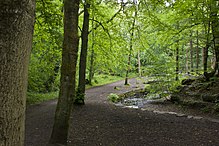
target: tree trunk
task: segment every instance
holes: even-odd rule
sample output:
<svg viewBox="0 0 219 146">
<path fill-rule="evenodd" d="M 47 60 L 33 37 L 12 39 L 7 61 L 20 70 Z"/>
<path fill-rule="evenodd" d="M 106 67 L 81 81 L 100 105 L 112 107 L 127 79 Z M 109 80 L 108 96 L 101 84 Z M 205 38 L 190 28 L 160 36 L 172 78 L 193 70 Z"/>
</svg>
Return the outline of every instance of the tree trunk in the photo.
<svg viewBox="0 0 219 146">
<path fill-rule="evenodd" d="M 200 72 L 199 71 L 199 42 L 198 31 L 197 29 L 197 34 L 196 47 L 196 73 Z"/>
<path fill-rule="evenodd" d="M 79 73 L 79 82 L 78 86 L 77 95 L 75 102 L 75 104 L 84 104 L 85 91 L 86 79 L 86 72 L 87 56 L 88 40 L 89 22 L 89 14 L 88 9 L 90 6 L 91 5 L 86 3 L 84 6 L 84 16 L 82 32 L 82 37 L 81 52 L 80 56 Z"/>
<path fill-rule="evenodd" d="M 61 83 L 58 102 L 55 115 L 55 120 L 54 122 L 52 134 L 50 139 L 50 143 L 53 144 L 62 144 L 66 145 L 67 144 L 67 140 L 69 124 L 69 120 L 74 99 L 75 95 L 75 81 L 77 58 L 79 40 L 78 35 L 78 16 L 79 4 L 79 0 L 64 0 L 64 38 L 62 54 L 62 55 L 61 77 L 60 82 Z"/>
<path fill-rule="evenodd" d="M 175 80 L 178 81 L 179 79 L 179 41 L 177 40 L 176 54 L 176 76 Z"/>
<path fill-rule="evenodd" d="M 189 50 L 187 46 L 186 49 L 186 65 L 185 63 L 186 69 L 186 73 L 189 74 L 189 60 L 188 62 L 189 58 Z"/>
<path fill-rule="evenodd" d="M 138 71 L 139 77 L 143 76 L 141 74 L 141 64 L 140 51 L 138 49 Z"/>
<path fill-rule="evenodd" d="M 126 71 L 125 84 L 126 85 L 130 84 L 128 82 L 128 81 L 130 69 L 131 67 L 130 68 L 131 62 L 131 56 L 133 48 L 133 41 L 134 33 L 135 23 L 137 15 L 137 9 L 136 7 L 134 17 L 131 30 L 130 43 L 130 45 L 128 57 L 128 64 L 127 62 L 128 67 Z"/>
<path fill-rule="evenodd" d="M 128 83 L 129 85 L 128 80 L 130 69 L 131 59 L 131 55 L 132 45 L 130 45 L 130 49 L 128 59 L 128 69 L 126 70 L 126 74 L 125 81 L 124 85 L 128 85 Z"/>
<path fill-rule="evenodd" d="M 89 85 L 92 85 L 92 82 L 94 74 L 94 54 L 95 56 L 94 52 L 95 38 L 94 21 L 95 17 L 94 19 L 94 11 L 92 7 L 92 18 L 93 16 L 92 23 L 92 31 L 93 29 L 92 34 L 92 45 L 91 49 L 90 62 L 89 77 Z"/>
<path fill-rule="evenodd" d="M 204 70 L 202 71 L 204 71 L 204 75 L 207 81 L 208 79 L 209 81 L 209 77 L 210 78 L 212 73 L 208 73 L 208 53 L 210 45 L 209 39 L 211 38 L 209 38 L 210 34 L 210 28 L 211 24 L 209 20 L 207 26 L 205 26 L 205 32 L 207 33 L 206 44 L 206 45 L 203 49 L 203 66 Z"/>
<path fill-rule="evenodd" d="M 190 65 L 190 71 L 193 72 L 194 71 L 193 68 L 194 70 L 193 65 L 193 44 L 192 37 L 192 33 L 191 31 L 191 35 L 190 46 L 190 63 L 191 67 Z"/>
<path fill-rule="evenodd" d="M 207 74 L 207 67 L 208 53 L 208 47 L 207 46 L 203 48 L 203 62 L 204 74 Z"/>
<path fill-rule="evenodd" d="M 32 48 L 32 40 L 34 23 L 35 1 L 33 0 L 22 0 L 18 1 L 8 0 L 2 0 L 0 3 L 0 67 L 0 146 L 24 146 L 25 116 L 26 98 L 28 66 L 31 48 Z"/>
<path fill-rule="evenodd" d="M 92 47 L 90 59 L 90 63 L 89 76 L 89 85 L 92 85 L 92 82 L 94 74 L 94 43 L 92 43 Z"/>
<path fill-rule="evenodd" d="M 214 71 L 218 74 L 219 69 L 218 64 L 219 66 L 219 19 L 217 13 L 218 13 L 219 5 L 218 7 L 218 2 L 217 0 L 213 0 L 212 5 L 212 11 L 211 15 L 212 27 L 213 39 L 214 45 L 215 59 L 216 57 L 215 62 L 215 66 Z"/>
</svg>

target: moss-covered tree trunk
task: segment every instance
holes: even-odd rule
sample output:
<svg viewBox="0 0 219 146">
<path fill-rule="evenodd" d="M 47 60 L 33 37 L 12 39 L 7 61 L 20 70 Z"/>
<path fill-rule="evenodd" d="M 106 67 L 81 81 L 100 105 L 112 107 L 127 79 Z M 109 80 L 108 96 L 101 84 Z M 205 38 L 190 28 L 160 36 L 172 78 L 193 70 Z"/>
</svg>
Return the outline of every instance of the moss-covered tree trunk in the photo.
<svg viewBox="0 0 219 146">
<path fill-rule="evenodd" d="M 85 2 L 84 9 L 84 16 L 82 32 L 82 38 L 81 51 L 80 56 L 79 73 L 79 82 L 78 86 L 77 95 L 75 102 L 75 104 L 84 104 L 85 91 L 86 79 L 86 74 L 87 56 L 88 45 L 89 23 L 89 14 L 88 9 L 90 6 L 90 4 L 86 3 Z"/>
<path fill-rule="evenodd" d="M 54 122 L 52 134 L 50 139 L 50 143 L 53 144 L 67 144 L 68 131 L 69 125 L 69 120 L 75 95 L 75 80 L 77 59 L 78 47 L 78 40 L 79 42 L 78 33 L 78 16 L 79 4 L 79 0 L 64 0 L 64 38 L 62 54 L 61 78 L 60 81 L 61 83 L 59 95 L 58 102 L 55 115 L 55 120 Z"/>
<path fill-rule="evenodd" d="M 24 146 L 25 116 L 26 98 L 27 80 L 28 66 L 31 48 L 32 48 L 32 38 L 33 34 L 34 22 L 35 0 L 1 0 L 0 3 L 0 146 Z"/>
</svg>

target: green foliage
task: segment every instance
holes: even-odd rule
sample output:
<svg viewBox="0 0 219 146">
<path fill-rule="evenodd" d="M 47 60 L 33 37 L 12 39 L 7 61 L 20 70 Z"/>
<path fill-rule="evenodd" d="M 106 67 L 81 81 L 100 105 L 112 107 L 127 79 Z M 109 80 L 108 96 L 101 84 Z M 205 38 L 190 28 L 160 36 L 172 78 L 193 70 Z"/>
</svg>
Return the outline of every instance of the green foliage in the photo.
<svg viewBox="0 0 219 146">
<path fill-rule="evenodd" d="M 117 102 L 121 100 L 121 97 L 119 95 L 112 93 L 109 95 L 107 96 L 109 97 L 107 97 L 109 101 L 116 103 Z"/>
<path fill-rule="evenodd" d="M 58 92 L 43 93 L 36 93 L 28 92 L 27 95 L 27 105 L 39 103 L 43 101 L 54 99 L 56 99 L 58 96 Z"/>
<path fill-rule="evenodd" d="M 106 74 L 99 74 L 98 76 L 98 74 L 94 76 L 94 81 L 92 82 L 92 86 L 97 86 L 104 85 L 105 84 L 112 83 L 117 81 L 125 79 L 123 78 L 125 77 L 115 76 L 114 76 Z M 88 88 L 91 87 L 90 85 L 87 85 Z"/>
<path fill-rule="evenodd" d="M 62 2 L 58 0 L 52 1 L 37 1 L 36 14 L 36 21 L 34 29 L 33 45 L 30 63 L 29 67 L 28 86 L 28 91 L 33 92 L 47 92 L 56 91 L 59 86 L 59 70 L 61 62 L 61 51 L 63 36 L 62 37 L 63 32 L 62 15 L 61 11 L 62 7 Z"/>
</svg>

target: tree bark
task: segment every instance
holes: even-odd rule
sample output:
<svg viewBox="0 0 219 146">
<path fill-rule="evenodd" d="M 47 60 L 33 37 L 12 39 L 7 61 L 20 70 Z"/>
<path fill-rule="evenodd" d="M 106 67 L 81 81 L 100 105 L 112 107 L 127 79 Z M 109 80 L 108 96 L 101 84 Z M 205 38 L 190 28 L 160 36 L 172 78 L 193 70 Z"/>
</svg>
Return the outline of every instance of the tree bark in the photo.
<svg viewBox="0 0 219 146">
<path fill-rule="evenodd" d="M 189 58 L 189 50 L 187 46 L 186 49 L 186 64 L 185 65 L 186 69 L 186 73 L 189 74 L 189 60 L 188 62 Z"/>
<path fill-rule="evenodd" d="M 89 85 L 92 85 L 92 82 L 94 74 L 94 59 L 95 51 L 94 53 L 95 38 L 94 22 L 95 17 L 94 16 L 94 11 L 92 7 L 92 18 L 93 16 L 92 23 L 92 31 L 93 29 L 92 34 L 92 45 L 91 50 L 90 61 L 89 76 Z"/>
<path fill-rule="evenodd" d="M 31 48 L 32 48 L 32 40 L 34 24 L 35 2 L 34 0 L 22 0 L 18 1 L 12 0 L 2 0 L 0 3 L 0 146 L 24 146 L 25 116 L 26 98 L 28 66 Z"/>
<path fill-rule="evenodd" d="M 139 77 L 143 76 L 141 74 L 141 64 L 140 51 L 138 49 L 138 71 Z"/>
<path fill-rule="evenodd" d="M 75 95 L 75 81 L 77 58 L 79 40 L 78 33 L 78 16 L 79 4 L 79 0 L 64 0 L 64 38 L 62 54 L 62 55 L 61 77 L 60 82 L 61 83 L 58 102 L 55 115 L 55 120 L 54 122 L 52 134 L 50 139 L 50 143 L 53 144 L 62 144 L 66 145 L 67 143 L 68 132 L 69 124 L 69 120 L 74 99 Z"/>
<path fill-rule="evenodd" d="M 135 8 L 135 12 L 133 21 L 131 30 L 130 43 L 129 51 L 128 58 L 128 64 L 127 62 L 128 67 L 126 71 L 125 83 L 123 84 L 128 85 L 128 82 L 129 74 L 131 66 L 130 67 L 131 63 L 131 56 L 133 48 L 133 41 L 134 33 L 135 25 L 137 14 L 137 8 Z"/>
<path fill-rule="evenodd" d="M 176 53 L 176 76 L 175 80 L 178 81 L 179 79 L 179 42 L 177 39 Z"/>
<path fill-rule="evenodd" d="M 203 49 L 203 67 L 204 75 L 207 81 L 209 79 L 210 75 L 208 72 L 208 53 L 210 45 L 209 39 L 210 33 L 210 25 L 211 27 L 210 20 L 207 25 L 208 26 L 205 26 L 206 31 L 205 32 L 207 33 L 206 44 L 206 45 Z"/>
<path fill-rule="evenodd" d="M 84 16 L 82 32 L 82 37 L 81 52 L 80 56 L 79 73 L 79 81 L 77 95 L 75 102 L 75 104 L 84 104 L 85 91 L 86 79 L 86 72 L 87 58 L 88 40 L 89 22 L 89 14 L 88 9 L 90 6 L 91 5 L 85 2 L 84 9 Z"/>
<path fill-rule="evenodd" d="M 193 44 L 192 37 L 192 33 L 191 31 L 191 35 L 190 46 L 190 63 L 191 67 L 190 65 L 190 71 L 193 72 L 194 71 L 193 68 L 194 70 L 193 61 Z"/>
<path fill-rule="evenodd" d="M 218 64 L 219 66 L 219 25 L 218 10 L 219 9 L 218 2 L 217 0 L 213 0 L 212 3 L 212 10 L 211 15 L 212 27 L 213 39 L 214 45 L 215 59 L 216 57 L 215 62 L 215 67 L 214 69 L 215 73 L 219 74 L 218 73 L 219 69 Z"/>
<path fill-rule="evenodd" d="M 197 29 L 197 34 L 196 47 L 196 73 L 200 72 L 199 71 L 199 38 L 198 34 L 199 36 L 198 31 Z"/>
</svg>

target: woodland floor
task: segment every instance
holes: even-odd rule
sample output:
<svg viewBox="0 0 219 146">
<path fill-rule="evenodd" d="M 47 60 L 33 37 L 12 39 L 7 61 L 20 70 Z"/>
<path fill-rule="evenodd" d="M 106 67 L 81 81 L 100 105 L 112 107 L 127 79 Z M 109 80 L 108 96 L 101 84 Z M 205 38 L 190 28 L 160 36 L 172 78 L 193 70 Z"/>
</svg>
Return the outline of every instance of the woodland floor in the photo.
<svg viewBox="0 0 219 146">
<path fill-rule="evenodd" d="M 115 83 L 93 88 L 87 90 L 85 104 L 84 106 L 74 106 L 72 115 L 71 116 L 71 122 L 68 146 L 96 146 L 100 145 L 107 146 L 186 146 L 219 146 L 219 119 L 213 115 L 209 115 L 193 109 L 186 109 L 170 103 L 154 104 L 147 104 L 144 108 L 138 109 L 123 108 L 114 105 L 107 100 L 107 95 L 111 93 L 123 93 L 129 91 L 134 90 L 143 85 L 141 84 L 136 84 L 136 79 L 130 79 L 130 86 L 124 86 L 124 81 L 120 81 Z M 43 103 L 27 107 L 26 116 L 26 135 L 25 146 L 46 146 L 48 142 L 52 129 L 56 104 L 57 100 L 52 100 Z M 114 86 L 119 87 L 119 90 L 114 90 Z"/>
</svg>

